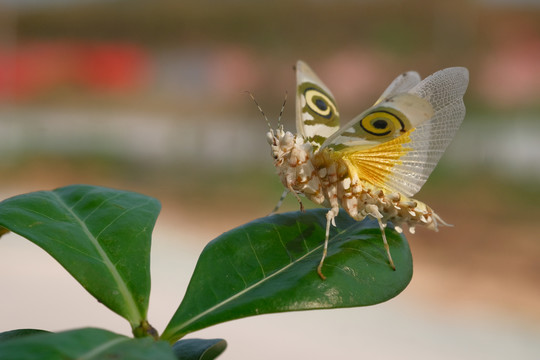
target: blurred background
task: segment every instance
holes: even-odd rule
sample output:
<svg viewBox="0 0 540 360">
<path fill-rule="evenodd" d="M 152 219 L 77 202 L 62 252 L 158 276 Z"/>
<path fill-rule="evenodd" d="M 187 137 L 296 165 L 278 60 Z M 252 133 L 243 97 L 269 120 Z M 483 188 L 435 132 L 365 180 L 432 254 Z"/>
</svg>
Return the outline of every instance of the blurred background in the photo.
<svg viewBox="0 0 540 360">
<path fill-rule="evenodd" d="M 465 98 L 468 113 L 457 136 L 417 198 L 432 206 L 446 221 L 455 225 L 435 233 L 422 229 L 408 237 L 415 260 L 415 276 L 403 295 L 375 307 L 260 316 L 219 325 L 191 336 L 227 338 L 230 346 L 221 359 L 326 358 L 339 355 L 347 358 L 408 359 L 537 359 L 540 354 L 540 242 L 537 223 L 540 211 L 540 2 L 533 0 L 458 0 L 446 3 L 423 0 L 334 1 L 298 0 L 253 1 L 93 0 L 0 0 L 0 198 L 77 183 L 86 183 L 136 191 L 159 198 L 164 206 L 153 236 L 151 322 L 161 332 L 180 302 L 199 254 L 206 243 L 224 231 L 269 213 L 283 190 L 274 172 L 265 135 L 268 127 L 252 101 L 241 91 L 252 90 L 270 120 L 276 122 L 285 92 L 295 94 L 295 76 L 292 68 L 298 58 L 308 62 L 335 94 L 344 123 L 372 104 L 394 77 L 406 70 L 416 70 L 424 77 L 447 66 L 466 66 L 470 72 L 470 86 Z M 31 243 L 11 234 L 0 238 L 0 331 L 28 327 L 55 331 L 94 325 L 129 335 L 129 325 L 91 298 L 52 258 Z M 284 115 L 286 129 L 294 130 L 294 98 L 290 95 Z M 282 210 L 298 210 L 294 199 L 289 199 Z"/>
</svg>

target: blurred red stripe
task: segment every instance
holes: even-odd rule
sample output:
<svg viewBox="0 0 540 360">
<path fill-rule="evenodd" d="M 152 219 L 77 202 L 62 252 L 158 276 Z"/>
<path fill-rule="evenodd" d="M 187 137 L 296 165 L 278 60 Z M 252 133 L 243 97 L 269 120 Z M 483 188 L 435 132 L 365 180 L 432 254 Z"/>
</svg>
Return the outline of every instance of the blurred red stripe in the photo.
<svg viewBox="0 0 540 360">
<path fill-rule="evenodd" d="M 82 87 L 91 91 L 106 91 L 119 92 L 135 90 L 144 85 L 148 78 L 150 64 L 148 52 L 137 46 L 129 44 L 107 43 L 63 43 L 35 43 L 0 49 L 0 96 L 10 96 L 18 99 L 31 97 L 66 86 Z"/>
</svg>

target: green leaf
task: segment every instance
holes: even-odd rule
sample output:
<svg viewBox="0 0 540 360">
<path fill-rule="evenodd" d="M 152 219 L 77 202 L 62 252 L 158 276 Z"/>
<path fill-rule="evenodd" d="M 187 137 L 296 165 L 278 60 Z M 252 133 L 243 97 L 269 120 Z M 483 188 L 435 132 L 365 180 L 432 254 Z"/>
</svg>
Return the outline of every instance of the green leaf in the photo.
<svg viewBox="0 0 540 360">
<path fill-rule="evenodd" d="M 178 360 L 212 360 L 219 356 L 227 348 L 227 342 L 222 339 L 188 339 L 184 340 L 180 340 L 173 345 L 173 351 Z"/>
<path fill-rule="evenodd" d="M 13 197 L 0 203 L 0 225 L 32 241 L 50 254 L 88 291 L 102 303 L 129 321 L 134 329 L 146 319 L 150 287 L 150 255 L 151 233 L 160 209 L 160 203 L 152 198 L 136 193 L 85 185 L 74 185 L 50 191 L 41 191 Z"/>
<path fill-rule="evenodd" d="M 34 329 L 15 329 L 17 330 L 13 330 L 0 333 L 0 343 L 9 340 L 26 336 L 45 333 L 49 333 L 48 332 L 44 330 Z"/>
<path fill-rule="evenodd" d="M 300 310 L 362 306 L 381 303 L 399 294 L 408 284 L 412 276 L 412 257 L 405 237 L 390 228 L 386 232 L 392 254 L 397 270 L 393 271 L 388 262 L 379 227 L 376 221 L 368 219 L 358 223 L 342 211 L 336 219 L 337 228 L 332 227 L 327 258 L 322 269 L 327 278 L 323 282 L 315 271 L 322 255 L 327 209 L 305 211 L 276 215 L 259 219 L 225 233 L 208 244 L 201 254 L 184 298 L 161 338 L 171 342 L 193 331 L 229 320 L 260 314 Z"/>
<path fill-rule="evenodd" d="M 156 341 L 150 337 L 134 339 L 100 329 L 88 328 L 56 333 L 48 333 L 25 336 L 0 343 L 0 359 L 35 360 L 53 360 L 76 359 L 92 360 L 96 359 L 135 360 L 175 360 L 171 346 L 163 341 Z"/>
</svg>

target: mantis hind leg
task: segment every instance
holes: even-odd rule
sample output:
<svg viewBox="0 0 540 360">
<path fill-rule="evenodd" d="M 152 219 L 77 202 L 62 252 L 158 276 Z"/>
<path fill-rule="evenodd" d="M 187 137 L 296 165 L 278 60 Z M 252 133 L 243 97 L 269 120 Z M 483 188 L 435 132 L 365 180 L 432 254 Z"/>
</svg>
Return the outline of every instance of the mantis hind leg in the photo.
<svg viewBox="0 0 540 360">
<path fill-rule="evenodd" d="M 319 264 L 317 268 L 317 272 L 321 279 L 324 280 L 326 279 L 322 272 L 322 267 L 325 259 L 327 255 L 329 238 L 330 226 L 333 224 L 335 227 L 335 218 L 338 214 L 339 208 L 331 208 L 326 215 L 327 222 L 326 225 L 325 240 L 323 250 L 323 254 Z"/>
<path fill-rule="evenodd" d="M 381 230 L 382 236 L 383 241 L 385 249 L 387 253 L 388 258 L 390 265 L 394 271 L 396 268 L 391 255 L 388 242 L 387 241 L 385 231 L 385 227 L 386 227 L 378 217 L 377 219 L 378 223 Z"/>
</svg>

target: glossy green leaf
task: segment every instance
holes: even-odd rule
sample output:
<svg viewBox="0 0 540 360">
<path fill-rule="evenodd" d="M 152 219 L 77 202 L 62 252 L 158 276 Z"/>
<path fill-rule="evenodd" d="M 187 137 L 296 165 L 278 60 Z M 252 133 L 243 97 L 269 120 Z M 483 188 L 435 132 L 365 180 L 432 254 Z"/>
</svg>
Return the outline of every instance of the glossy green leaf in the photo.
<svg viewBox="0 0 540 360">
<path fill-rule="evenodd" d="M 222 339 L 186 339 L 176 342 L 173 346 L 173 351 L 178 360 L 212 360 L 218 357 L 227 348 L 227 342 Z"/>
<path fill-rule="evenodd" d="M 0 343 L 0 359 L 35 360 L 54 360 L 75 359 L 96 360 L 100 359 L 131 360 L 176 360 L 171 345 L 163 341 L 156 341 L 150 337 L 134 339 L 100 329 L 87 328 L 57 333 L 50 333 L 31 335 L 13 339 Z"/>
<path fill-rule="evenodd" d="M 412 257 L 405 237 L 390 229 L 385 230 L 397 270 L 393 271 L 388 262 L 379 227 L 376 221 L 368 219 L 358 223 L 342 211 L 336 219 L 337 228 L 332 228 L 328 254 L 322 271 L 328 278 L 322 281 L 315 271 L 322 254 L 326 221 L 324 208 L 305 212 L 286 213 L 259 219 L 225 233 L 208 244 L 201 254 L 183 301 L 162 335 L 163 339 L 173 341 L 193 331 L 221 322 L 258 314 L 313 309 L 361 306 L 383 302 L 399 294 L 408 284 L 412 276 Z"/>
<path fill-rule="evenodd" d="M 102 303 L 128 320 L 134 329 L 146 319 L 150 287 L 150 255 L 151 233 L 160 209 L 160 203 L 152 198 L 136 193 L 86 185 L 74 185 L 50 191 L 40 191 L 13 197 L 0 203 L 0 225 L 32 241 L 50 254 L 95 297 Z"/>
</svg>

